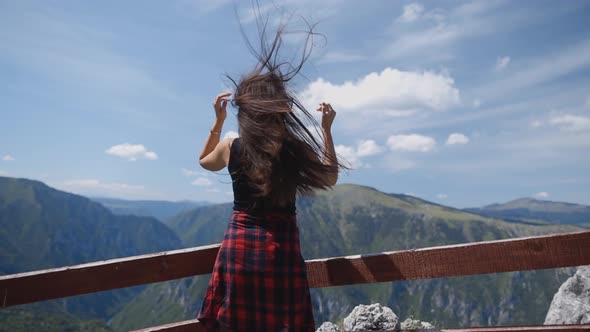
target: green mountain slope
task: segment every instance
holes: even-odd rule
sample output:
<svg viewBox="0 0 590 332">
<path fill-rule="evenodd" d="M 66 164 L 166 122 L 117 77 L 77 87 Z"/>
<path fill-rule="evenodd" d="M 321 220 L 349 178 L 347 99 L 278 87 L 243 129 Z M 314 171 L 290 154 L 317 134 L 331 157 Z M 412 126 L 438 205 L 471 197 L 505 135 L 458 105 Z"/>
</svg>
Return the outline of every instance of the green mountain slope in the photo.
<svg viewBox="0 0 590 332">
<path fill-rule="evenodd" d="M 232 213 L 232 203 L 225 203 L 223 204 L 218 204 L 197 208 L 182 213 L 168 220 L 167 225 L 176 232 L 185 246 L 193 246 L 204 245 L 216 242 L 221 242 L 224 232 Z"/>
<path fill-rule="evenodd" d="M 0 310 L 0 332 L 36 331 L 51 332 L 111 332 L 113 331 L 103 320 L 84 320 L 65 312 L 57 307 L 53 308 L 49 308 L 46 306 L 39 306 L 33 310 L 20 308 L 8 308 Z"/>
<path fill-rule="evenodd" d="M 536 223 L 571 224 L 590 228 L 590 206 L 570 203 L 541 200 L 530 198 L 521 198 L 502 204 L 494 204 L 479 208 L 470 208 L 464 210 L 486 216 L 514 221 L 520 221 Z"/>
<path fill-rule="evenodd" d="M 579 227 L 564 225 L 533 226 L 506 222 L 431 203 L 411 196 L 388 194 L 366 187 L 354 185 L 338 185 L 331 191 L 318 193 L 315 197 L 299 198 L 297 207 L 303 254 L 307 259 L 394 250 L 573 231 L 579 231 Z M 336 321 L 351 311 L 357 304 L 378 302 L 387 304 L 403 317 L 413 314 L 417 318 L 438 323 L 447 327 L 512 324 L 541 324 L 554 293 L 565 279 L 573 273 L 573 268 L 540 271 L 492 274 L 487 275 L 327 288 L 311 290 L 317 324 L 325 320 Z M 113 320 L 115 329 L 136 328 L 193 318 L 199 308 L 209 275 L 150 286 L 124 308 Z M 231 213 L 231 204 L 198 208 L 173 218 L 169 224 L 179 235 L 186 246 L 194 246 L 220 242 Z M 149 322 L 141 319 L 139 315 L 150 312 Z M 165 316 L 160 310 L 167 310 Z"/>
<path fill-rule="evenodd" d="M 0 274 L 8 274 L 83 263 L 180 248 L 181 242 L 172 230 L 154 218 L 131 216 L 116 216 L 101 205 L 84 197 L 67 193 L 53 189 L 40 182 L 23 179 L 0 177 Z M 58 308 L 66 315 L 73 315 L 81 319 L 108 319 L 120 310 L 122 306 L 146 286 L 140 286 L 109 292 L 104 292 L 15 307 L 23 312 L 29 310 L 31 315 L 44 317 Z M 0 327 L 15 319 L 2 310 Z"/>
<path fill-rule="evenodd" d="M 166 220 L 184 211 L 190 210 L 201 206 L 210 205 L 206 202 L 180 201 L 166 201 L 144 200 L 126 200 L 110 198 L 91 198 L 92 200 L 101 204 L 110 210 L 115 214 L 122 215 L 151 216 L 156 218 L 161 221 L 166 222 Z"/>
</svg>

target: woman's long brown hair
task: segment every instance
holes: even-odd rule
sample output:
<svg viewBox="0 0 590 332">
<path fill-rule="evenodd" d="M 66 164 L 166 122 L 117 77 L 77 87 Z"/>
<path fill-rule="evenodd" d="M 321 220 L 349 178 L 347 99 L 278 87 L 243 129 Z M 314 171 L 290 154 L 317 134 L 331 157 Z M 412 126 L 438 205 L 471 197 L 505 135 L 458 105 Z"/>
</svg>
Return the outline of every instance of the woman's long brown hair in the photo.
<svg viewBox="0 0 590 332">
<path fill-rule="evenodd" d="M 285 24 L 280 24 L 270 43 L 267 39 L 267 30 L 268 20 L 263 23 L 257 20 L 260 43 L 260 51 L 254 48 L 242 29 L 242 33 L 250 50 L 258 60 L 256 67 L 237 82 L 228 76 L 235 86 L 234 98 L 231 104 L 239 110 L 237 114 L 240 139 L 238 158 L 241 166 L 240 173 L 245 176 L 258 197 L 263 197 L 278 206 L 292 205 L 296 194 L 309 195 L 316 189 L 328 189 L 331 185 L 329 181 L 329 174 L 347 167 L 331 157 L 323 148 L 324 142 L 318 142 L 310 130 L 318 132 L 319 124 L 289 89 L 288 83 L 297 76 L 311 53 L 313 37 L 318 34 L 313 31 L 313 26 L 309 25 L 300 61 L 296 66 L 280 60 L 278 53 L 282 43 L 282 37 L 285 32 Z"/>
</svg>

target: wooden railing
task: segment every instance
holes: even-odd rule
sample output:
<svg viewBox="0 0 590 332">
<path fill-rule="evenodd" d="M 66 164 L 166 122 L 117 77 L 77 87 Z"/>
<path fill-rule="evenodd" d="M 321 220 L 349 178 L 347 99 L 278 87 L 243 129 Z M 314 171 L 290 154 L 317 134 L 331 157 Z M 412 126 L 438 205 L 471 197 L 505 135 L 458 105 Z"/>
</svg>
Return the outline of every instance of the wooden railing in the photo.
<svg viewBox="0 0 590 332">
<path fill-rule="evenodd" d="M 309 260 L 306 264 L 309 283 L 311 288 L 358 284 L 506 272 L 577 266 L 590 264 L 590 230 L 570 233 L 452 245 L 360 255 Z M 58 268 L 0 276 L 0 308 L 52 299 L 175 279 L 211 273 L 219 245 L 211 245 L 199 247 L 109 260 Z M 497 331 L 501 330 L 526 331 L 556 331 L 590 329 L 590 325 L 570 325 L 564 326 L 501 327 L 469 328 L 474 331 Z M 196 319 L 145 329 L 140 331 L 195 331 L 200 326 Z M 463 329 L 447 329 L 443 331 L 467 331 Z"/>
</svg>

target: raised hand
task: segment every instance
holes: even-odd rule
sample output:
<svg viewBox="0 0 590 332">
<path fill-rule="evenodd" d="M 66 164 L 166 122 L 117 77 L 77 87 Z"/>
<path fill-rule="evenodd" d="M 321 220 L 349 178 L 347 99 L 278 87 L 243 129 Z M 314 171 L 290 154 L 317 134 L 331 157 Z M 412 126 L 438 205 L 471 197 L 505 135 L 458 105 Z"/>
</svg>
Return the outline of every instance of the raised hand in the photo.
<svg viewBox="0 0 590 332">
<path fill-rule="evenodd" d="M 336 115 L 336 113 L 330 104 L 322 102 L 317 110 L 318 111 L 322 112 L 322 118 L 321 123 L 322 129 L 326 130 L 330 130 L 334 119 Z"/>
<path fill-rule="evenodd" d="M 222 93 L 216 96 L 216 97 L 213 104 L 215 111 L 217 120 L 223 121 L 226 119 L 227 113 L 226 108 L 229 101 L 228 97 L 232 94 L 229 92 L 225 92 L 227 93 Z"/>
</svg>

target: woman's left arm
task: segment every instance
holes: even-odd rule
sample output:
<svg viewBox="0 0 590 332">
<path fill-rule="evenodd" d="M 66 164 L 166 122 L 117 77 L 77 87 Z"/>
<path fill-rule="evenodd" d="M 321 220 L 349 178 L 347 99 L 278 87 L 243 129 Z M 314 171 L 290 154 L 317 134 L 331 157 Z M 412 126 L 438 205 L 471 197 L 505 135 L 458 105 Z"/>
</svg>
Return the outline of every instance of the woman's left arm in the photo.
<svg viewBox="0 0 590 332">
<path fill-rule="evenodd" d="M 213 104 L 216 112 L 216 120 L 213 127 L 210 132 L 199 158 L 199 162 L 202 167 L 208 170 L 217 171 L 227 166 L 229 155 L 229 144 L 232 139 L 227 139 L 220 142 L 220 137 L 224 121 L 227 115 L 226 108 L 228 100 L 227 97 L 232 93 L 224 93 L 217 96 Z"/>
<path fill-rule="evenodd" d="M 338 179 L 338 163 L 333 141 L 331 130 L 332 123 L 336 115 L 336 113 L 332 107 L 329 103 L 321 103 L 319 108 L 317 110 L 322 112 L 322 118 L 321 123 L 322 131 L 324 139 L 323 158 L 323 163 L 332 167 L 333 171 L 327 174 L 326 178 L 327 178 L 330 186 L 335 185 Z"/>
</svg>

